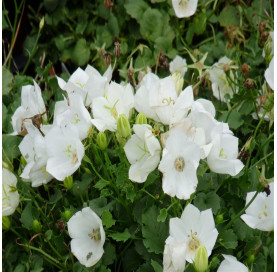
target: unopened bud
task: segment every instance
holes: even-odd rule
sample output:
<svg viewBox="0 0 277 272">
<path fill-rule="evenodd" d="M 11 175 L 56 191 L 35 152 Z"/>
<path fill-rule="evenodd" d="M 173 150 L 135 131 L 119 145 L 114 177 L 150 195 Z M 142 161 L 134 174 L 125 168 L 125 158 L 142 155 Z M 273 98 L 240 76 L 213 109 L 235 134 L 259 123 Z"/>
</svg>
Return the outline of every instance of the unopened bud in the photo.
<svg viewBox="0 0 277 272">
<path fill-rule="evenodd" d="M 43 29 L 45 21 L 45 19 L 43 16 L 41 20 L 40 19 L 39 28 L 40 31 Z"/>
<path fill-rule="evenodd" d="M 272 109 L 274 105 L 274 94 L 272 93 L 269 95 L 268 95 L 264 104 L 264 109 L 267 111 L 265 112 L 270 112 Z"/>
<path fill-rule="evenodd" d="M 68 190 L 70 190 L 73 186 L 73 177 L 71 176 L 69 176 L 65 178 L 64 181 L 64 187 Z"/>
<path fill-rule="evenodd" d="M 194 266 L 197 272 L 205 272 L 208 268 L 208 256 L 206 247 L 201 245 L 197 250 L 196 252 Z"/>
<path fill-rule="evenodd" d="M 136 122 L 134 123 L 139 124 L 147 124 L 147 119 L 145 114 L 143 113 L 139 113 L 136 118 Z"/>
<path fill-rule="evenodd" d="M 62 212 L 62 215 L 66 221 L 70 221 L 68 220 L 72 217 L 72 213 L 71 210 L 64 210 L 66 211 Z"/>
<path fill-rule="evenodd" d="M 255 259 L 255 255 L 251 254 L 251 256 L 250 254 L 247 260 L 248 264 L 252 264 L 253 263 Z"/>
<path fill-rule="evenodd" d="M 125 114 L 121 114 L 118 119 L 117 122 L 117 130 L 120 136 L 124 138 L 126 138 L 130 135 L 131 131 L 130 124 L 128 120 L 128 119 Z"/>
<path fill-rule="evenodd" d="M 129 81 L 134 88 L 136 85 L 136 84 L 133 77 L 134 73 L 134 69 L 133 68 L 129 68 L 127 71 L 127 74 Z"/>
<path fill-rule="evenodd" d="M 5 230 L 9 230 L 11 226 L 11 223 L 9 217 L 5 216 L 2 216 L 2 229 Z"/>
<path fill-rule="evenodd" d="M 264 48 L 265 56 L 267 57 L 271 57 L 273 54 L 273 44 L 271 36 L 268 36 L 268 38 L 266 42 L 265 43 Z"/>
<path fill-rule="evenodd" d="M 108 144 L 107 145 L 107 140 L 105 132 L 102 131 L 98 133 L 97 136 L 96 141 L 98 146 L 101 150 L 105 150 L 107 148 Z"/>
<path fill-rule="evenodd" d="M 223 214 L 218 214 L 215 219 L 216 224 L 220 224 L 223 223 L 224 219 Z"/>
<path fill-rule="evenodd" d="M 184 82 L 184 81 L 183 77 L 182 79 L 180 73 L 176 72 L 178 73 L 174 73 L 172 76 L 173 82 L 174 80 L 176 90 L 178 95 L 179 95 L 182 90 Z"/>
<path fill-rule="evenodd" d="M 35 219 L 32 224 L 32 228 L 36 233 L 40 233 L 42 229 L 42 227 L 40 223 L 37 219 Z"/>
<path fill-rule="evenodd" d="M 268 37 L 269 37 L 269 33 L 265 31 L 262 33 L 261 32 L 261 36 L 260 40 L 263 42 L 267 41 Z"/>
<path fill-rule="evenodd" d="M 137 80 L 138 78 L 138 83 L 140 83 L 145 75 L 146 73 L 144 71 L 140 71 L 138 74 Z"/>
<path fill-rule="evenodd" d="M 228 64 L 224 64 L 222 68 L 225 73 L 228 71 L 229 71 L 230 67 L 230 65 Z"/>
<path fill-rule="evenodd" d="M 244 150 L 247 151 L 250 149 L 251 144 L 253 137 L 252 135 L 247 141 L 244 146 Z"/>
<path fill-rule="evenodd" d="M 121 46 L 119 42 L 117 40 L 114 44 L 114 55 L 117 57 L 121 56 L 120 55 Z"/>
</svg>

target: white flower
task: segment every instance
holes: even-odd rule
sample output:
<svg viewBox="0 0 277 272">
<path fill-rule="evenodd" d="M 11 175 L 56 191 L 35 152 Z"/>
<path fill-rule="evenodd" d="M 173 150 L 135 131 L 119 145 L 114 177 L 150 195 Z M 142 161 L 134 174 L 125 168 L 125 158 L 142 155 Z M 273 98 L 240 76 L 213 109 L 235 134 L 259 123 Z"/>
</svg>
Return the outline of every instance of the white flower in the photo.
<svg viewBox="0 0 277 272">
<path fill-rule="evenodd" d="M 80 139 L 82 140 L 86 138 L 89 130 L 92 125 L 91 123 L 91 119 L 90 115 L 88 111 L 85 107 L 82 98 L 79 94 L 75 94 L 73 93 L 68 95 L 69 101 L 69 106 L 66 99 L 63 101 L 59 101 L 55 104 L 54 117 L 54 125 L 59 125 L 63 120 L 67 120 L 72 124 L 77 127 L 79 134 Z"/>
<path fill-rule="evenodd" d="M 24 86 L 22 87 L 21 98 L 21 106 L 17 108 L 13 116 L 12 117 L 12 125 L 14 130 L 13 135 L 22 134 L 23 136 L 27 133 L 25 129 L 25 123 L 32 123 L 31 118 L 36 115 L 44 113 L 46 111 L 43 99 L 42 100 L 41 90 L 37 83 L 34 80 L 34 86 L 30 85 Z M 46 120 L 46 115 L 42 115 L 43 120 Z"/>
<path fill-rule="evenodd" d="M 132 85 L 128 84 L 125 87 L 121 85 L 114 82 L 111 82 L 107 89 L 107 93 L 105 93 L 105 97 L 98 97 L 93 100 L 92 107 L 93 115 L 94 119 L 91 120 L 92 124 L 96 126 L 99 131 L 106 131 L 104 130 L 116 131 L 117 125 L 117 120 L 120 114 L 125 114 L 129 119 L 130 111 L 134 106 L 134 97 Z"/>
<path fill-rule="evenodd" d="M 234 256 L 222 254 L 225 259 L 220 265 L 217 271 L 218 272 L 235 272 L 233 271 L 240 272 L 248 272 L 248 268 L 243 264 L 237 260 Z"/>
<path fill-rule="evenodd" d="M 49 182 L 54 177 L 46 171 L 46 165 L 48 158 L 45 139 L 42 135 L 38 129 L 31 124 L 26 124 L 26 128 L 28 133 L 23 139 L 19 145 L 19 149 L 22 155 L 27 162 L 27 164 L 24 169 L 20 177 L 21 177 L 26 181 L 31 181 L 33 188 Z M 43 126 L 41 130 L 44 130 Z"/>
<path fill-rule="evenodd" d="M 84 102 L 87 95 L 87 93 L 85 89 L 86 84 L 89 78 L 89 76 L 85 71 L 80 68 L 78 68 L 70 77 L 67 83 L 62 78 L 58 77 L 57 78 L 58 84 L 61 89 L 65 91 L 69 94 L 74 93 L 78 93 L 83 99 Z"/>
<path fill-rule="evenodd" d="M 16 189 L 17 179 L 15 175 L 10 171 L 7 169 L 2 167 L 2 216 L 8 216 L 12 214 L 13 214 L 19 203 L 19 195 Z"/>
<path fill-rule="evenodd" d="M 93 98 L 97 97 L 101 97 L 104 95 L 107 86 L 112 76 L 112 70 L 110 65 L 107 70 L 103 76 L 94 68 L 92 66 L 88 65 L 85 70 L 85 71 L 79 68 L 71 75 L 67 83 L 61 78 L 57 77 L 58 83 L 61 89 L 65 91 L 69 94 L 73 93 L 77 93 L 82 96 L 85 106 L 91 106 Z"/>
<path fill-rule="evenodd" d="M 186 59 L 184 59 L 181 57 L 177 55 L 169 64 L 169 69 L 171 74 L 178 73 L 180 73 L 180 76 L 181 78 L 184 77 L 184 76 L 187 71 L 187 64 Z"/>
<path fill-rule="evenodd" d="M 187 114 L 193 102 L 193 93 L 192 88 L 193 87 L 189 86 L 184 90 L 178 94 L 173 78 L 170 76 L 160 79 L 152 73 L 148 73 L 148 74 L 144 76 L 142 83 L 140 87 L 137 91 L 135 97 L 135 107 L 138 112 L 143 112 L 147 117 L 155 120 L 161 122 L 166 125 L 172 125 L 182 120 Z"/>
<path fill-rule="evenodd" d="M 129 179 L 135 182 L 141 183 L 146 181 L 148 174 L 152 172 L 158 165 L 160 160 L 160 154 L 161 148 L 159 142 L 152 133 L 151 126 L 144 124 L 140 125 L 134 125 L 133 129 L 135 133 L 131 137 L 124 146 L 124 150 L 128 160 L 131 164 L 129 171 Z"/>
<path fill-rule="evenodd" d="M 163 153 L 162 159 L 159 165 L 159 169 L 163 174 L 163 182 L 162 186 L 165 193 L 173 197 L 176 196 L 180 199 L 189 199 L 191 194 L 195 192 L 198 182 L 196 171 L 198 167 L 200 158 L 200 150 L 198 146 L 184 133 L 178 130 L 173 130 L 168 137 L 166 141 L 165 146 Z"/>
<path fill-rule="evenodd" d="M 260 192 L 255 199 L 246 210 L 245 212 L 246 213 L 241 216 L 241 218 L 248 226 L 252 228 L 257 229 L 264 231 L 272 231 L 274 228 L 274 183 L 270 183 L 269 186 L 271 192 L 269 196 L 264 192 Z M 247 193 L 246 201 L 246 205 L 248 204 L 255 194 L 257 192 L 249 192 L 251 193 Z"/>
<path fill-rule="evenodd" d="M 238 87 L 232 82 L 235 80 L 234 73 L 231 69 L 229 72 L 229 75 L 231 79 L 231 80 L 228 79 L 225 72 L 224 71 L 224 67 L 226 67 L 230 66 L 232 61 L 226 57 L 222 57 L 218 62 L 214 64 L 212 69 L 210 70 L 209 71 L 210 79 L 212 83 L 212 88 L 213 94 L 217 99 L 221 101 L 226 102 L 224 95 L 229 94 L 231 99 L 233 97 L 233 93 L 235 93 L 238 91 Z"/>
<path fill-rule="evenodd" d="M 90 267 L 94 265 L 99 261 L 102 256 L 104 252 L 103 247 L 105 240 L 105 233 L 103 228 L 101 219 L 97 215 L 97 214 L 88 207 L 81 210 L 73 215 L 68 222 L 68 230 L 69 234 L 72 239 L 71 244 L 71 251 L 79 261 L 79 262 L 87 267 Z"/>
<path fill-rule="evenodd" d="M 170 229 L 170 236 L 167 238 L 165 242 L 165 246 L 163 256 L 163 271 L 166 272 L 183 272 L 185 268 L 186 262 L 185 258 L 184 257 L 186 253 L 187 249 L 187 243 L 185 237 L 181 238 L 178 232 L 174 232 L 174 228 L 172 226 Z M 170 221 L 170 225 L 172 221 Z"/>
<path fill-rule="evenodd" d="M 271 89 L 274 90 L 274 56 L 270 62 L 269 66 L 266 70 L 264 75 L 267 82 Z"/>
<path fill-rule="evenodd" d="M 193 15 L 196 11 L 198 0 L 172 0 L 172 3 L 175 13 L 178 18 L 189 17 Z"/>
<path fill-rule="evenodd" d="M 48 158 L 47 162 L 46 171 L 50 173 L 54 177 L 58 180 L 63 181 L 67 177 L 71 175 L 78 169 L 81 164 L 81 161 L 84 155 L 84 147 L 82 143 L 79 138 L 79 134 L 76 127 L 70 123 L 65 122 L 59 126 L 55 126 L 49 130 L 45 137 L 46 142 L 46 146 Z"/>
<path fill-rule="evenodd" d="M 238 158 L 237 160 L 238 154 L 238 138 L 228 133 L 224 133 L 223 123 L 215 127 L 212 133 L 212 147 L 207 158 L 207 162 L 211 170 L 217 173 L 224 174 L 228 174 L 232 176 L 236 175 L 243 169 L 244 165 Z"/>
<path fill-rule="evenodd" d="M 186 250 L 183 249 L 183 254 L 182 258 L 191 263 L 193 263 L 198 248 L 202 245 L 206 247 L 207 251 L 207 255 L 210 256 L 218 235 L 218 232 L 215 226 L 212 210 L 210 209 L 200 212 L 198 208 L 191 204 L 188 204 L 185 208 L 182 214 L 181 218 L 170 218 L 170 237 L 172 237 L 181 244 L 186 244 L 187 246 Z"/>
</svg>

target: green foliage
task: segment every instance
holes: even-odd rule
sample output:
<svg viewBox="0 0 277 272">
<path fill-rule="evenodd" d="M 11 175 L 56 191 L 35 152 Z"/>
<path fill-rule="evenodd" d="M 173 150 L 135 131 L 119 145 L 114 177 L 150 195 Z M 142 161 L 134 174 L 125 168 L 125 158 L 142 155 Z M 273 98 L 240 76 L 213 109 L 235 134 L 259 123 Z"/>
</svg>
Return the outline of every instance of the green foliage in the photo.
<svg viewBox="0 0 277 272">
<path fill-rule="evenodd" d="M 221 12 L 218 18 L 220 25 L 224 27 L 231 27 L 239 24 L 239 18 L 237 15 L 238 12 L 234 6 L 226 6 Z"/>
</svg>

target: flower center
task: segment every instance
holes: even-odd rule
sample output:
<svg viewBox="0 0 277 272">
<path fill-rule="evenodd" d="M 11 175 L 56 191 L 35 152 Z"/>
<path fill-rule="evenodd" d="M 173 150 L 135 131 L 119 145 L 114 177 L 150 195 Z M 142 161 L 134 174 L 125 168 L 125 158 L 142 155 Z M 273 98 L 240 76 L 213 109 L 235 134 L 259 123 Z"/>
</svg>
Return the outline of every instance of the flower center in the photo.
<svg viewBox="0 0 277 272">
<path fill-rule="evenodd" d="M 72 146 L 70 143 L 67 147 L 67 149 L 63 150 L 63 151 L 67 153 L 67 157 L 69 158 L 72 157 L 72 165 L 73 165 L 77 162 L 78 158 L 76 151 L 73 151 L 71 150 Z"/>
<path fill-rule="evenodd" d="M 227 154 L 224 154 L 224 150 L 222 147 L 219 154 L 219 157 L 223 159 L 227 159 L 228 158 Z"/>
<path fill-rule="evenodd" d="M 263 214 L 265 218 L 266 217 L 268 216 L 268 215 L 266 211 L 267 206 L 268 205 L 264 204 L 263 209 L 263 211 L 258 214 L 258 218 L 261 219 L 262 219 Z"/>
<path fill-rule="evenodd" d="M 197 236 L 197 232 L 192 233 L 192 232 L 191 230 L 191 235 L 189 235 L 187 236 L 192 238 L 191 239 L 189 243 L 189 247 L 192 251 L 196 251 L 199 248 L 200 244 L 200 243 L 196 236 Z"/>
<path fill-rule="evenodd" d="M 74 115 L 74 119 L 73 124 L 76 125 L 79 121 L 80 123 L 80 118 L 79 120 L 78 115 L 76 112 Z"/>
<path fill-rule="evenodd" d="M 183 7 L 186 7 L 188 3 L 188 0 L 180 0 L 179 5 Z"/>
<path fill-rule="evenodd" d="M 175 161 L 174 166 L 175 164 L 175 168 L 178 172 L 182 172 L 184 168 L 185 164 L 184 159 L 182 157 L 178 157 Z"/>
<path fill-rule="evenodd" d="M 164 104 L 170 105 L 172 103 L 174 106 L 175 102 L 171 97 L 168 98 L 164 98 L 162 101 L 163 105 Z"/>
<path fill-rule="evenodd" d="M 91 233 L 90 233 L 87 235 L 97 243 L 100 242 L 101 238 L 101 235 L 99 227 L 98 229 L 93 229 Z"/>
</svg>

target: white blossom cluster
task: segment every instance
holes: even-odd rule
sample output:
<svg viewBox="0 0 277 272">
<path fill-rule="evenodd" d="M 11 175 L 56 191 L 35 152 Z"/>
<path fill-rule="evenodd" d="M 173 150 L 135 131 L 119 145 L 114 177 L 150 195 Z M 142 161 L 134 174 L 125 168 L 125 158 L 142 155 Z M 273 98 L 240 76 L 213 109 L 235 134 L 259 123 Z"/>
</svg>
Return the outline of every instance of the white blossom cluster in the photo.
<svg viewBox="0 0 277 272">
<path fill-rule="evenodd" d="M 186 60 L 178 56 L 170 63 L 170 75 L 162 79 L 150 71 L 145 75 L 135 90 L 130 84 L 111 82 L 112 74 L 111 67 L 102 75 L 89 64 L 85 70 L 79 68 L 72 74 L 67 82 L 57 76 L 59 87 L 68 94 L 63 101 L 56 101 L 52 125 L 47 123 L 47 114 L 39 86 L 34 81 L 34 86 L 29 85 L 22 88 L 21 105 L 12 116 L 13 134 L 24 136 L 19 148 L 26 163 L 20 178 L 32 183 L 33 188 L 47 183 L 54 178 L 61 181 L 72 175 L 80 166 L 85 153 L 85 148 L 82 141 L 88 137 L 89 130 L 94 127 L 101 132 L 107 131 L 119 133 L 119 123 L 121 119 L 127 120 L 128 126 L 123 122 L 121 126 L 126 130 L 124 150 L 130 164 L 129 179 L 134 182 L 141 183 L 145 182 L 149 174 L 157 168 L 163 174 L 162 187 L 165 194 L 185 200 L 195 193 L 198 184 L 197 171 L 200 161 L 204 159 L 212 172 L 235 176 L 245 167 L 238 157 L 238 139 L 229 128 L 228 124 L 215 120 L 216 110 L 211 101 L 204 99 L 194 100 L 193 86 L 183 87 L 185 74 L 187 70 Z M 210 256 L 218 235 L 211 209 L 201 212 L 191 203 L 185 207 L 181 218 L 170 218 L 170 234 L 165 243 L 164 256 L 164 271 L 183 271 L 187 262 L 193 263 L 198 247 L 204 246 Z M 68 229 L 71 239 L 71 250 L 81 263 L 88 267 L 96 264 L 103 254 L 105 235 L 101 220 L 90 208 L 84 208 L 73 216 L 68 223 Z M 250 227 L 266 231 L 273 230 L 273 193 L 268 197 L 261 192 L 241 217 Z M 226 77 L 225 67 L 232 65 L 232 61 L 224 56 L 208 71 L 214 96 L 225 102 L 227 93 L 230 97 L 238 90 Z M 3 186 L 2 207 L 3 215 L 11 215 L 19 204 L 19 195 L 16 190 L 16 177 L 6 169 L 3 169 Z M 225 266 L 242 267 L 232 256 L 224 255 L 224 260 L 217 271 L 226 271 Z M 132 136 L 129 121 L 134 115 L 135 110 L 148 118 L 149 122 L 138 122 L 132 126 Z M 266 82 L 273 89 L 271 74 L 273 74 L 273 59 L 265 73 Z M 247 194 L 246 205 L 251 199 L 255 192 Z M 188 1 L 172 2 L 184 7 Z M 229 70 L 229 77 L 235 82 L 235 74 Z"/>
</svg>

